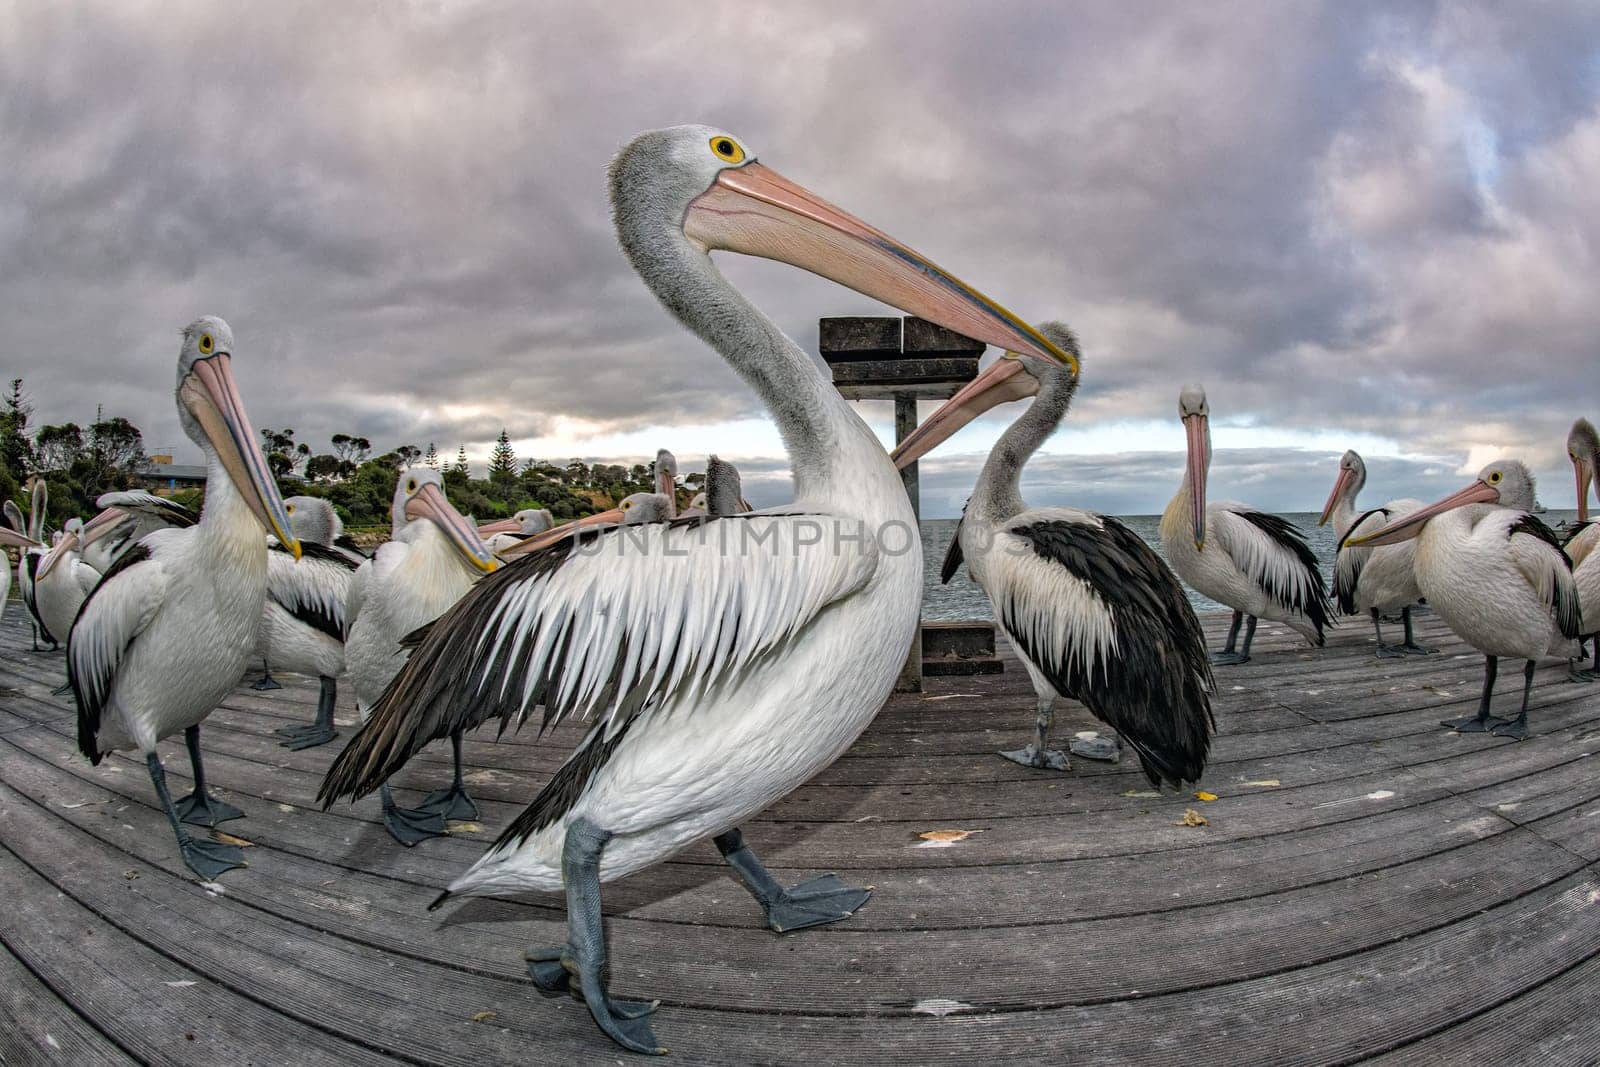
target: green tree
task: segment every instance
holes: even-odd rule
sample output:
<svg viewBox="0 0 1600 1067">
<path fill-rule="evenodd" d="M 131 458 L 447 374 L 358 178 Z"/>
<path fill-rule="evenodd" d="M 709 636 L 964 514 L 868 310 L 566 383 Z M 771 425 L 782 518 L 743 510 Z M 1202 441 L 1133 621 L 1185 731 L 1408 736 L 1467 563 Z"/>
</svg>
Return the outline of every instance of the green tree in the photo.
<svg viewBox="0 0 1600 1067">
<path fill-rule="evenodd" d="M 457 459 L 454 464 L 450 469 L 454 472 L 463 475 L 470 475 L 470 469 L 464 444 L 459 446 Z"/>
<path fill-rule="evenodd" d="M 293 474 L 311 457 L 310 445 L 294 442 L 295 431 L 291 428 L 276 431 L 268 428 L 262 428 L 262 433 L 265 456 L 274 477 L 279 478 Z"/>
<path fill-rule="evenodd" d="M 515 454 L 510 442 L 506 429 L 502 429 L 491 452 L 488 470 L 490 484 L 507 491 L 515 482 L 517 475 L 517 466 Z"/>
<path fill-rule="evenodd" d="M 351 465 L 351 471 L 369 457 L 372 445 L 368 438 L 339 433 L 333 435 L 330 440 L 334 454 L 341 460 Z"/>
<path fill-rule="evenodd" d="M 440 458 L 434 443 L 430 441 L 424 456 L 424 464 L 434 471 L 440 471 Z"/>
<path fill-rule="evenodd" d="M 31 401 L 22 390 L 22 378 L 11 379 L 10 389 L 0 410 L 0 459 L 16 479 L 23 479 L 32 469 L 33 459 L 29 428 L 29 422 L 33 409 Z"/>
<path fill-rule="evenodd" d="M 85 443 L 82 429 L 76 424 L 70 422 L 58 425 L 48 425 L 41 427 L 36 436 L 33 444 L 34 460 L 37 470 L 47 472 L 67 472 L 84 450 Z"/>
</svg>

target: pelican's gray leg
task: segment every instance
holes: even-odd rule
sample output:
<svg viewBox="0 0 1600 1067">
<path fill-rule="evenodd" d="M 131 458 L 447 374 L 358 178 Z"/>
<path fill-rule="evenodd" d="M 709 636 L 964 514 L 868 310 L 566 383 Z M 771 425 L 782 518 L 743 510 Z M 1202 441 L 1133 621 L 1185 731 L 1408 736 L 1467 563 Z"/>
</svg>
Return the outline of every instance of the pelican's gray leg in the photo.
<svg viewBox="0 0 1600 1067">
<path fill-rule="evenodd" d="M 418 811 L 436 813 L 446 820 L 465 821 L 479 819 L 480 810 L 465 789 L 463 774 L 462 753 L 462 734 L 454 731 L 451 735 L 453 755 L 453 781 L 450 787 L 430 792 L 419 807 Z"/>
<path fill-rule="evenodd" d="M 658 1044 L 647 1018 L 657 1008 L 659 1001 L 644 1002 L 615 999 L 609 995 L 606 974 L 606 952 L 598 871 L 601 853 L 612 835 L 581 818 L 570 823 L 564 841 L 562 867 L 568 900 L 568 940 L 565 948 L 532 949 L 524 955 L 536 987 L 550 995 L 565 992 L 586 1003 L 599 1028 L 621 1046 L 633 1052 L 662 1055 L 668 1050 Z"/>
<path fill-rule="evenodd" d="M 1527 730 L 1528 706 L 1537 661 L 1528 660 L 1524 672 L 1524 686 L 1520 713 L 1515 720 L 1500 723 L 1491 728 L 1491 732 L 1497 736 L 1506 737 L 1522 740 L 1529 736 Z"/>
<path fill-rule="evenodd" d="M 380 788 L 380 799 L 384 824 L 395 840 L 409 848 L 432 837 L 444 836 L 447 832 L 444 820 L 438 813 L 398 807 L 393 798 L 390 786 L 386 781 Z"/>
<path fill-rule="evenodd" d="M 750 893 L 765 910 L 768 924 L 775 932 L 784 933 L 837 921 L 848 917 L 863 906 L 871 896 L 872 889 L 847 886 L 833 874 L 826 874 L 786 889 L 774 879 L 743 840 L 741 831 L 735 828 L 713 838 L 723 857 L 733 868 Z"/>
<path fill-rule="evenodd" d="M 1419 645 L 1414 641 L 1412 614 L 1410 606 L 1402 609 L 1402 619 L 1404 627 L 1404 643 L 1399 647 L 1401 652 L 1410 655 L 1429 655 L 1438 653 L 1438 649 Z"/>
<path fill-rule="evenodd" d="M 1376 655 L 1380 658 L 1398 658 L 1405 654 L 1401 647 L 1386 645 L 1383 640 L 1381 630 L 1381 619 L 1380 612 L 1375 608 L 1371 608 L 1370 613 L 1377 640 Z M 1409 625 L 1407 636 L 1409 640 Z"/>
<path fill-rule="evenodd" d="M 1485 656 L 1485 679 L 1477 715 L 1442 721 L 1441 725 L 1463 732 L 1486 732 L 1493 728 L 1502 724 L 1502 720 L 1493 719 L 1490 715 L 1493 689 L 1497 675 L 1498 664 L 1496 656 Z"/>
<path fill-rule="evenodd" d="M 1040 696 L 1038 704 L 1036 718 L 1036 739 L 1026 747 L 1018 750 L 1003 751 L 999 754 L 1013 762 L 1032 768 L 1065 771 L 1071 769 L 1067 755 L 1059 750 L 1047 748 L 1046 738 L 1053 716 L 1052 703 L 1054 697 Z"/>
<path fill-rule="evenodd" d="M 1249 661 L 1249 650 L 1256 623 L 1255 616 L 1249 616 L 1243 651 L 1236 651 L 1236 643 L 1241 625 L 1247 619 L 1243 611 L 1235 610 L 1224 649 L 1220 652 L 1210 654 L 1210 662 L 1215 665 L 1236 665 Z"/>
<path fill-rule="evenodd" d="M 153 751 L 147 755 L 147 768 L 160 801 L 176 835 L 181 853 L 187 866 L 205 880 L 212 881 L 227 870 L 246 866 L 240 847 L 208 839 L 196 840 L 187 832 L 170 796 L 165 779 L 164 770 L 157 754 Z"/>
<path fill-rule="evenodd" d="M 336 679 L 324 676 L 319 679 L 320 690 L 317 717 L 312 724 L 277 729 L 275 733 L 287 739 L 279 743 L 283 747 L 298 751 L 328 743 L 338 736 L 334 728 L 333 714 L 337 696 Z"/>
<path fill-rule="evenodd" d="M 222 822 L 245 817 L 241 809 L 221 801 L 208 793 L 205 782 L 202 758 L 199 741 L 200 727 L 194 724 L 185 730 L 185 739 L 192 765 L 194 784 L 192 793 L 177 801 L 175 808 L 183 822 L 214 827 Z"/>
<path fill-rule="evenodd" d="M 250 685 L 252 689 L 258 691 L 269 691 L 283 688 L 270 674 L 270 666 L 264 658 L 262 676 L 255 682 Z"/>
</svg>

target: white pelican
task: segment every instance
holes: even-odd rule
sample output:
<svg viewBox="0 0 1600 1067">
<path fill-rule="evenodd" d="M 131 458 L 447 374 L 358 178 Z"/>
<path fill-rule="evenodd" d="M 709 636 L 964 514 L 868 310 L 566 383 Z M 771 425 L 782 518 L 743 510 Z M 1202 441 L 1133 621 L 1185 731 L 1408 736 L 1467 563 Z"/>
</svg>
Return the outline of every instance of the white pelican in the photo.
<svg viewBox="0 0 1600 1067">
<path fill-rule="evenodd" d="M 724 279 L 707 253 L 716 248 L 783 260 L 988 343 L 1069 361 L 1032 328 L 909 249 L 767 169 L 732 135 L 698 125 L 644 134 L 625 147 L 611 165 L 611 197 L 620 243 L 636 270 L 669 311 L 723 356 L 767 404 L 790 453 L 797 491 L 793 507 L 718 519 L 589 530 L 523 557 L 480 584 L 431 630 L 369 721 L 331 768 L 322 799 L 369 792 L 421 747 L 488 706 L 508 720 L 520 720 L 541 702 L 546 723 L 575 716 L 598 719 L 572 756 L 483 858 L 452 883 L 447 894 L 488 895 L 567 888 L 568 945 L 528 954 L 540 988 L 579 992 L 602 1030 L 629 1050 L 661 1052 L 646 1017 L 654 1005 L 613 1000 L 607 992 L 600 883 L 648 867 L 695 840 L 726 832 L 818 772 L 851 745 L 888 696 L 917 626 L 921 581 L 920 540 L 900 478 L 878 441 L 818 366 Z M 728 858 L 767 901 L 769 925 L 841 918 L 862 893 L 830 880 L 785 891 L 743 846 Z"/>
<path fill-rule="evenodd" d="M 38 614 L 51 634 L 65 634 L 70 632 L 79 609 L 88 595 L 101 579 L 101 573 L 87 562 L 79 551 L 83 536 L 84 525 L 81 519 L 74 517 L 67 520 L 57 537 L 56 543 L 40 562 L 35 573 L 33 594 Z"/>
<path fill-rule="evenodd" d="M 677 488 L 678 466 L 675 455 L 664 447 L 658 451 L 654 466 L 654 474 L 655 492 L 665 497 L 668 508 L 668 519 L 677 517 Z"/>
<path fill-rule="evenodd" d="M 1348 449 L 1341 459 L 1339 473 L 1317 525 L 1332 521 L 1338 542 L 1334 573 L 1334 598 L 1342 614 L 1369 614 L 1377 638 L 1376 655 L 1380 658 L 1431 654 L 1438 651 L 1415 643 L 1411 607 L 1420 597 L 1413 569 L 1414 544 L 1407 542 L 1375 549 L 1346 544 L 1348 537 L 1379 532 L 1386 523 L 1422 507 L 1422 501 L 1408 498 L 1391 500 L 1376 508 L 1358 513 L 1354 502 L 1366 482 L 1366 469 L 1360 454 Z M 1397 646 L 1384 644 L 1380 616 L 1400 612 L 1403 625 L 1403 643 Z"/>
<path fill-rule="evenodd" d="M 204 510 L 196 526 L 158 530 L 126 550 L 83 605 L 68 641 L 68 672 L 78 707 L 78 747 L 97 765 L 110 750 L 135 749 L 142 753 L 187 865 L 207 881 L 244 862 L 240 848 L 213 840 L 192 838 L 183 823 L 211 826 L 244 813 L 210 796 L 205 785 L 199 739 L 200 724 L 235 686 L 254 648 L 266 591 L 268 553 L 262 531 L 272 532 L 297 554 L 286 513 L 231 373 L 232 333 L 221 318 L 204 317 L 185 327 L 177 373 L 176 404 L 183 429 L 205 454 L 207 475 Z M 156 742 L 182 729 L 195 775 L 193 792 L 175 805 L 168 792 Z"/>
<path fill-rule="evenodd" d="M 8 600 L 12 577 L 12 572 L 8 557 L 4 555 L 4 548 L 16 548 L 21 555 L 38 546 L 22 529 L 15 526 L 0 526 L 0 547 L 0 574 L 0 618 L 2 618 Z M 8 500 L 6 504 L 15 510 L 15 505 Z"/>
<path fill-rule="evenodd" d="M 197 519 L 192 510 L 173 501 L 142 490 L 135 489 L 103 493 L 95 502 L 103 510 L 85 524 L 82 531 L 82 556 L 97 570 L 104 573 L 121 553 L 148 534 L 163 528 L 184 528 L 194 525 Z"/>
<path fill-rule="evenodd" d="M 401 641 L 451 608 L 483 575 L 499 566 L 494 556 L 478 537 L 475 528 L 447 500 L 441 475 L 428 468 L 413 468 L 400 473 L 391 507 L 392 539 L 381 546 L 373 558 L 356 569 L 346 601 L 345 663 L 355 688 L 358 707 L 364 720 L 407 659 Z M 381 789 L 383 821 L 394 839 L 409 847 L 428 838 L 445 834 L 445 819 L 476 819 L 478 810 L 466 792 L 462 777 L 460 732 L 451 735 L 455 763 L 452 787 L 431 793 L 418 809 L 399 809 L 386 782 Z"/>
<path fill-rule="evenodd" d="M 477 530 L 478 536 L 497 555 L 520 543 L 523 539 L 545 533 L 555 527 L 554 517 L 548 509 L 523 509 L 516 512 L 512 517 L 480 525 Z"/>
<path fill-rule="evenodd" d="M 708 457 L 703 490 L 695 494 L 689 506 L 681 515 L 688 517 L 696 517 L 709 514 L 724 517 L 754 510 L 742 495 L 740 475 L 735 467 L 713 454 Z"/>
<path fill-rule="evenodd" d="M 319 702 L 313 724 L 277 729 L 281 746 L 295 751 L 318 746 L 336 738 L 333 716 L 337 695 L 337 678 L 344 668 L 345 607 L 354 571 L 367 559 L 363 555 L 335 545 L 342 533 L 342 524 L 329 501 L 319 498 L 299 495 L 285 500 L 293 533 L 300 543 L 302 555 L 298 562 L 273 538 L 269 544 L 267 593 L 256 653 L 267 665 L 319 678 Z"/>
<path fill-rule="evenodd" d="M 1578 525 L 1568 536 L 1565 549 L 1573 565 L 1574 580 L 1578 591 L 1582 619 L 1581 632 L 1593 645 L 1594 663 L 1589 671 L 1580 671 L 1575 661 L 1569 668 L 1569 678 L 1583 682 L 1600 681 L 1600 523 L 1589 522 L 1588 495 L 1592 486 L 1600 499 L 1600 437 L 1589 420 L 1580 418 L 1573 425 L 1567 441 L 1568 453 L 1576 476 Z"/>
<path fill-rule="evenodd" d="M 1331 605 L 1314 554 L 1292 523 L 1236 502 L 1206 502 L 1206 492 L 1210 458 L 1209 411 L 1203 387 L 1188 384 L 1180 391 L 1179 412 L 1187 434 L 1187 470 L 1179 490 L 1162 515 L 1160 534 L 1171 569 L 1198 592 L 1234 610 L 1225 650 L 1210 657 L 1214 664 L 1247 663 L 1258 618 L 1284 622 L 1319 647 L 1324 644 L 1323 629 L 1330 624 Z M 1248 619 L 1243 650 L 1234 650 L 1239 628 Z"/>
<path fill-rule="evenodd" d="M 40 615 L 34 593 L 35 577 L 37 570 L 51 546 L 45 543 L 44 529 L 46 522 L 48 492 L 45 479 L 34 475 L 25 483 L 30 495 L 30 507 L 26 525 L 26 535 L 33 543 L 33 547 L 22 550 L 17 567 L 17 582 L 20 596 L 31 617 L 32 633 L 32 651 L 40 651 L 39 644 L 41 639 L 49 642 L 51 651 L 59 648 L 59 640 L 48 629 Z"/>
<path fill-rule="evenodd" d="M 1530 512 L 1535 498 L 1534 477 L 1519 460 L 1500 460 L 1483 467 L 1477 480 L 1463 490 L 1409 514 L 1357 543 L 1385 545 L 1416 537 L 1415 571 L 1420 589 L 1435 612 L 1464 640 L 1486 656 L 1485 683 L 1477 714 L 1441 723 L 1461 732 L 1484 732 L 1521 739 L 1527 735 L 1527 704 L 1538 658 L 1570 649 L 1580 630 L 1580 607 L 1571 564 L 1554 533 Z M 1517 720 L 1493 720 L 1489 712 L 1499 656 L 1526 659 L 1522 707 Z"/>
<path fill-rule="evenodd" d="M 1021 469 L 1064 418 L 1078 385 L 1078 341 L 1063 323 L 1042 323 L 1037 329 L 1075 362 L 1009 352 L 1000 362 L 1007 384 L 974 403 L 964 388 L 906 439 L 893 454 L 901 467 L 916 461 L 989 406 L 1012 399 L 1036 397 L 1003 434 L 986 461 L 951 544 L 941 575 L 946 583 L 965 559 L 972 577 L 987 593 L 998 621 L 1027 669 L 1037 695 L 1036 738 L 1026 748 L 1000 754 L 1024 766 L 1062 771 L 1070 768 L 1066 753 L 1046 747 L 1053 702 L 1059 697 L 1080 700 L 1098 719 L 1109 724 L 1135 749 L 1150 783 L 1196 781 L 1203 771 L 1213 723 L 1208 695 L 1213 683 L 1202 630 L 1179 581 L 1148 545 L 1115 518 L 1070 508 L 1028 508 L 1019 491 Z"/>
</svg>

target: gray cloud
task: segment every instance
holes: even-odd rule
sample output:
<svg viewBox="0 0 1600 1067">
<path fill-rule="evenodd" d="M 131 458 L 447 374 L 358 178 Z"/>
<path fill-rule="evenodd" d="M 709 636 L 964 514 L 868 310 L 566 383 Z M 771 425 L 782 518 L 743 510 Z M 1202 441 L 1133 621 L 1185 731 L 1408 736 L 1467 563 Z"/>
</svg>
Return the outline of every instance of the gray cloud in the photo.
<svg viewBox="0 0 1600 1067">
<path fill-rule="evenodd" d="M 1600 9 L 1584 4 L 1218 4 L 941 6 L 754 3 L 728 8 L 633 3 L 531 6 L 508 3 L 372 8 L 332 5 L 27 5 L 12 11 L 0 49 L 0 347 L 10 374 L 25 376 L 43 421 L 89 418 L 98 400 L 142 425 L 153 444 L 180 441 L 169 395 L 177 329 L 200 312 L 227 316 L 241 342 L 237 370 L 257 424 L 294 427 L 317 445 L 338 430 L 482 453 L 503 424 L 518 438 L 543 434 L 560 415 L 625 432 L 760 415 L 755 397 L 655 304 L 614 249 L 601 178 L 612 151 L 639 129 L 708 120 L 740 132 L 770 163 L 916 246 L 1031 317 L 1064 317 L 1080 328 L 1088 358 L 1075 424 L 1170 418 L 1177 382 L 1204 379 L 1218 414 L 1269 427 L 1377 434 L 1426 459 L 1393 468 L 1397 494 L 1426 495 L 1431 469 L 1498 445 L 1528 455 L 1548 478 L 1560 474 L 1561 441 L 1580 401 L 1592 403 L 1600 285 L 1600 121 L 1595 54 Z M 725 268 L 788 332 L 813 345 L 818 315 L 876 312 L 872 302 L 777 265 L 728 261 Z M 1040 457 L 1030 473 L 1098 470 L 1089 495 L 1109 510 L 1158 511 L 1181 459 L 1145 457 L 1134 440 L 1127 457 Z M 1250 490 L 1264 506 L 1301 506 L 1327 486 L 1312 460 L 1274 449 Z M 953 500 L 974 464 L 956 455 L 926 465 L 931 484 Z M 753 496 L 783 493 L 781 462 L 752 456 Z"/>
</svg>

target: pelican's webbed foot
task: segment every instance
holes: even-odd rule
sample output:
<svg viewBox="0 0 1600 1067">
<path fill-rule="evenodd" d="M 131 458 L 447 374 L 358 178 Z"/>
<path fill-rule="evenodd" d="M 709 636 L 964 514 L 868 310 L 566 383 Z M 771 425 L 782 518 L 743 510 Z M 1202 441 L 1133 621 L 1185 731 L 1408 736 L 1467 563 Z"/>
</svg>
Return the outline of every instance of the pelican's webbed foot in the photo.
<svg viewBox="0 0 1600 1067">
<path fill-rule="evenodd" d="M 866 904 L 871 897 L 872 887 L 861 888 L 848 886 L 830 872 L 787 889 L 775 880 L 743 840 L 741 830 L 734 829 L 713 838 L 718 849 L 765 912 L 769 928 L 780 934 L 835 922 L 849 917 Z"/>
<path fill-rule="evenodd" d="M 207 792 L 196 790 L 178 800 L 174 806 L 182 822 L 210 827 L 214 827 L 223 822 L 244 817 L 245 813 L 241 809 L 218 799 Z"/>
<path fill-rule="evenodd" d="M 1449 720 L 1441 720 L 1440 725 L 1461 733 L 1490 732 L 1505 724 L 1506 720 L 1502 720 L 1488 715 L 1474 715 L 1461 717 Z"/>
<path fill-rule="evenodd" d="M 1489 731 L 1495 736 L 1511 738 L 1519 741 L 1526 739 L 1530 736 L 1527 726 L 1527 718 L 1525 714 L 1513 720 L 1497 722 Z"/>
<path fill-rule="evenodd" d="M 380 789 L 383 821 L 386 828 L 395 840 L 408 848 L 431 838 L 444 836 L 448 833 L 444 820 L 438 813 L 413 809 L 404 809 L 395 804 L 389 787 L 386 782 Z"/>
<path fill-rule="evenodd" d="M 238 846 L 227 844 L 207 838 L 189 838 L 180 842 L 180 851 L 187 866 L 206 881 L 213 881 L 228 870 L 246 867 L 242 849 Z"/>
<path fill-rule="evenodd" d="M 1401 658 L 1407 654 L 1402 646 L 1379 643 L 1376 647 L 1376 653 L 1377 658 Z"/>
<path fill-rule="evenodd" d="M 281 684 L 276 681 L 265 669 L 262 676 L 250 685 L 250 689 L 260 692 L 278 690 L 282 688 Z"/>
<path fill-rule="evenodd" d="M 1070 761 L 1066 753 L 1059 750 L 1040 746 L 1036 743 L 1031 743 L 1024 748 L 1017 750 L 1002 751 L 998 754 L 1008 760 L 1023 766 L 1038 769 L 1064 772 L 1070 770 Z"/>
<path fill-rule="evenodd" d="M 428 794 L 416 810 L 420 812 L 435 814 L 446 820 L 459 821 L 477 820 L 480 816 L 479 808 L 464 788 L 457 784 L 446 788 L 435 790 Z"/>
<path fill-rule="evenodd" d="M 1247 654 L 1235 651 L 1211 652 L 1209 658 L 1210 663 L 1217 666 L 1226 665 L 1237 665 L 1249 662 L 1250 658 Z"/>
<path fill-rule="evenodd" d="M 317 717 L 311 725 L 278 728 L 274 733 L 286 739 L 279 744 L 293 751 L 298 751 L 328 743 L 339 735 L 334 729 L 333 714 L 336 697 L 336 684 L 334 679 L 323 676 L 320 680 L 320 690 Z"/>
</svg>

